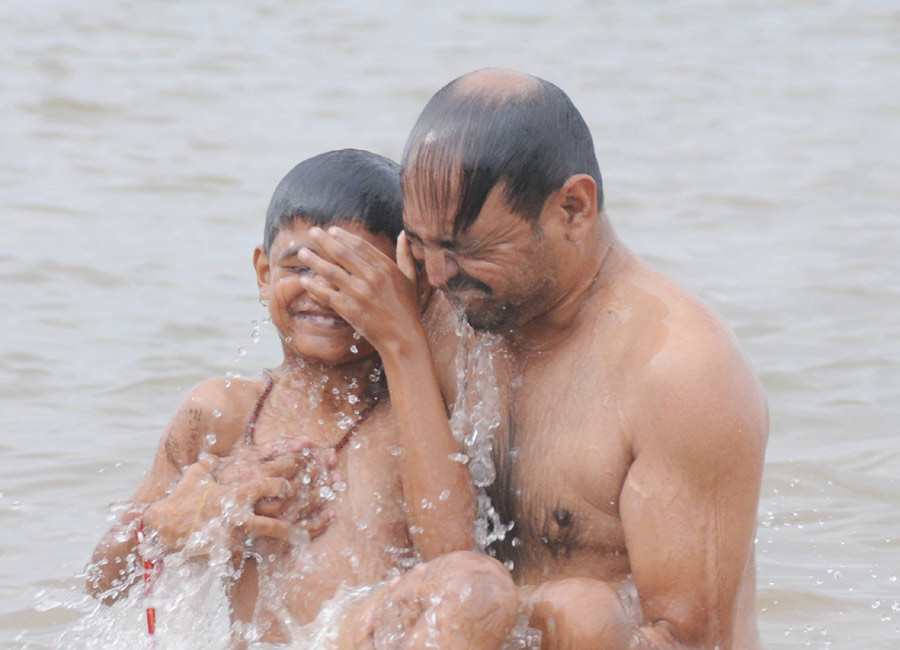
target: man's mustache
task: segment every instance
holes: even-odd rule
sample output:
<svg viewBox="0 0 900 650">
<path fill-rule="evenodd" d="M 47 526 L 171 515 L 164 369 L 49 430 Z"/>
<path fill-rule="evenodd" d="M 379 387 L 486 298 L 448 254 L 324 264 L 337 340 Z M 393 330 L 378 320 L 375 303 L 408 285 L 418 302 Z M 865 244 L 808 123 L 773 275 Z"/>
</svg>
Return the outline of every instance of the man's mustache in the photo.
<svg viewBox="0 0 900 650">
<path fill-rule="evenodd" d="M 458 291 L 468 289 L 472 289 L 480 291 L 488 295 L 493 295 L 493 290 L 488 285 L 462 272 L 459 272 L 448 280 L 444 286 L 445 290 L 450 291 Z"/>
</svg>

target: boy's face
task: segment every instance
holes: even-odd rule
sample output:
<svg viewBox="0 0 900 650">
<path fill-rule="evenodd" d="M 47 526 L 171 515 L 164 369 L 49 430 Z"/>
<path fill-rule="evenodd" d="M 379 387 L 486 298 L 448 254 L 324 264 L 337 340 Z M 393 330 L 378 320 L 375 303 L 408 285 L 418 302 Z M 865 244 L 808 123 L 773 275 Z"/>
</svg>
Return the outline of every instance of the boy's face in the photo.
<svg viewBox="0 0 900 650">
<path fill-rule="evenodd" d="M 324 282 L 296 255 L 302 247 L 317 252 L 317 245 L 309 234 L 311 225 L 299 219 L 278 231 L 268 256 L 260 246 L 256 249 L 254 257 L 261 300 L 267 301 L 272 320 L 281 337 L 286 357 L 295 356 L 332 366 L 360 360 L 373 354 L 375 349 L 364 339 L 357 339 L 353 328 L 329 307 L 320 304 L 305 290 L 300 281 L 300 277 L 313 276 L 317 281 Z M 357 222 L 340 223 L 341 228 L 360 236 L 390 257 L 395 259 L 395 244 L 386 235 L 374 235 Z"/>
</svg>

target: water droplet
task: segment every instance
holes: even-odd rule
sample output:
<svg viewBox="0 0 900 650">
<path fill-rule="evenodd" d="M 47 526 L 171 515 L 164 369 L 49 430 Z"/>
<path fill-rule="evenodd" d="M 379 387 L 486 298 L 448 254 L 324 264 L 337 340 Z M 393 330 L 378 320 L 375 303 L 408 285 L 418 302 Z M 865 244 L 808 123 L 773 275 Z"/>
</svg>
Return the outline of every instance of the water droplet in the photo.
<svg viewBox="0 0 900 650">
<path fill-rule="evenodd" d="M 352 338 L 355 340 L 360 340 L 361 338 L 360 334 L 358 332 L 354 331 L 352 334 Z"/>
<path fill-rule="evenodd" d="M 292 341 L 292 337 L 290 336 L 288 336 L 284 338 L 284 340 L 286 343 L 290 343 Z"/>
<path fill-rule="evenodd" d="M 231 379 L 226 379 L 224 383 L 225 388 L 229 388 L 230 387 L 232 383 Z"/>
<path fill-rule="evenodd" d="M 342 481 L 337 481 L 332 485 L 332 489 L 337 493 L 344 492 L 347 487 L 347 483 Z"/>
<path fill-rule="evenodd" d="M 347 400 L 350 404 L 355 404 L 359 402 L 359 398 L 355 395 L 352 394 L 348 395 Z"/>
<path fill-rule="evenodd" d="M 359 531 L 363 531 L 367 529 L 368 528 L 368 524 L 367 523 L 363 521 L 359 521 L 356 525 L 356 529 Z"/>
<path fill-rule="evenodd" d="M 336 387 L 334 387 L 331 389 L 331 393 L 336 396 L 340 394 L 340 390 Z"/>
<path fill-rule="evenodd" d="M 325 501 L 329 501 L 333 500 L 336 496 L 334 492 L 331 487 L 327 486 L 321 486 L 319 489 L 319 497 Z"/>
<path fill-rule="evenodd" d="M 237 347 L 237 352 L 240 357 L 246 356 L 247 354 L 247 349 L 242 346 Z"/>
<path fill-rule="evenodd" d="M 898 578 L 896 575 L 891 575 L 889 579 L 891 583 L 892 582 L 897 582 Z"/>
<path fill-rule="evenodd" d="M 218 418 L 222 417 L 222 412 L 217 409 L 214 409 L 212 412 L 213 416 L 218 419 Z"/>
<path fill-rule="evenodd" d="M 205 437 L 205 441 L 207 445 L 212 446 L 217 442 L 217 438 L 215 434 L 213 433 L 208 433 Z"/>
<path fill-rule="evenodd" d="M 355 345 L 351 345 L 350 348 L 351 353 L 356 354 L 360 353 L 359 352 L 359 350 L 357 346 Z"/>
<path fill-rule="evenodd" d="M 450 498 L 451 494 L 450 490 L 449 490 L 444 489 L 439 496 L 439 501 L 444 502 L 448 500 Z"/>
<path fill-rule="evenodd" d="M 456 452 L 457 453 L 452 453 L 448 455 L 448 459 L 454 462 L 457 462 L 463 464 L 467 464 L 469 460 L 468 456 L 462 453 Z"/>
<path fill-rule="evenodd" d="M 881 601 L 876 599 L 872 601 L 871 606 L 872 609 L 877 609 L 881 606 L 882 602 Z"/>
<path fill-rule="evenodd" d="M 321 418 L 318 420 L 318 424 L 320 425 L 324 425 L 325 424 L 325 420 Z"/>
</svg>

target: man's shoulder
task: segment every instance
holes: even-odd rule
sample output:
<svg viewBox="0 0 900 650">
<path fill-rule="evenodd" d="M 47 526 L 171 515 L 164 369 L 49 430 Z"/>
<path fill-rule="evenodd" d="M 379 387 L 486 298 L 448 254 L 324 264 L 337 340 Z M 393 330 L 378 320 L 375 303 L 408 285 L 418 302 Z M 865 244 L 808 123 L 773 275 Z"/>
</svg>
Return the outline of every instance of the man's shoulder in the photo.
<svg viewBox="0 0 900 650">
<path fill-rule="evenodd" d="M 640 299 L 638 313 L 646 313 L 646 322 L 639 322 L 632 333 L 631 348 L 640 352 L 641 363 L 635 365 L 630 375 L 629 410 L 645 424 L 637 428 L 644 436 L 667 435 L 667 431 L 678 430 L 708 441 L 709 435 L 765 437 L 768 425 L 767 408 L 762 390 L 732 331 L 705 303 L 662 273 L 646 267 L 636 272 L 633 280 L 634 286 L 644 291 L 646 295 Z"/>
</svg>

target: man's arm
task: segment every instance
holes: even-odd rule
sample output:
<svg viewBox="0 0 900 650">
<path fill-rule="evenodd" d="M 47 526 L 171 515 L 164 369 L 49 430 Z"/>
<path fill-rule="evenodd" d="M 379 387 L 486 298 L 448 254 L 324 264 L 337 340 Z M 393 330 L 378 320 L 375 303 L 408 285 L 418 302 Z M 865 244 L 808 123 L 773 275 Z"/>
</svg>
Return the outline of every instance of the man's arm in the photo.
<svg viewBox="0 0 900 650">
<path fill-rule="evenodd" d="M 673 342 L 651 362 L 625 410 L 634 457 L 621 490 L 620 511 L 633 578 L 638 592 L 643 618 L 624 640 L 621 633 L 632 626 L 607 584 L 581 579 L 544 584 L 526 597 L 534 611 L 533 620 L 546 631 L 543 648 L 587 647 L 585 639 L 605 640 L 604 648 L 731 648 L 734 641 L 737 603 L 752 550 L 768 420 L 761 390 L 727 333 L 701 330 L 692 341 Z"/>
</svg>

